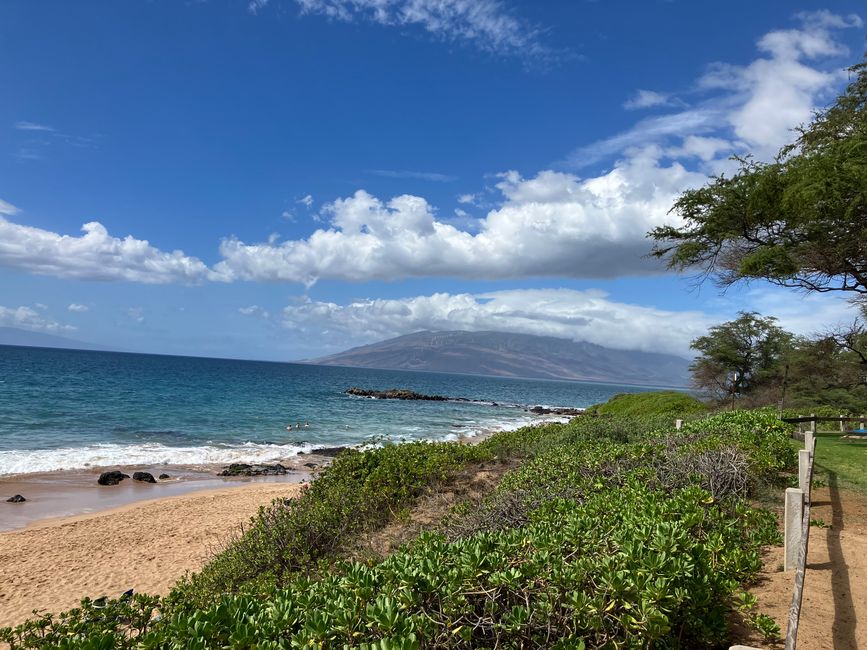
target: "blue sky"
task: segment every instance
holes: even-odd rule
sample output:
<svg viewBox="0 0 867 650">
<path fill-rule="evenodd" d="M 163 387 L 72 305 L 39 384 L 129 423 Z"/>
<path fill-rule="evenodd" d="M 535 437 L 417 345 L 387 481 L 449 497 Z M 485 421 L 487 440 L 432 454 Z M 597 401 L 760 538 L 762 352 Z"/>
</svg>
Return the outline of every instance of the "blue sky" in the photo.
<svg viewBox="0 0 867 650">
<path fill-rule="evenodd" d="M 756 309 L 805 334 L 850 317 L 839 297 L 804 297 L 757 283 L 721 294 L 710 284 L 697 291 L 647 258 L 646 230 L 677 219 L 667 211 L 679 193 L 731 168 L 734 152 L 769 159 L 814 109 L 828 104 L 846 83 L 845 68 L 861 59 L 865 28 L 853 2 L 519 2 L 515 0 L 146 0 L 127 2 L 6 0 L 0 8 L 0 323 L 138 351 L 286 360 L 306 358 L 420 329 L 489 329 L 554 335 L 616 347 L 688 354 L 689 340 L 741 309 Z"/>
</svg>

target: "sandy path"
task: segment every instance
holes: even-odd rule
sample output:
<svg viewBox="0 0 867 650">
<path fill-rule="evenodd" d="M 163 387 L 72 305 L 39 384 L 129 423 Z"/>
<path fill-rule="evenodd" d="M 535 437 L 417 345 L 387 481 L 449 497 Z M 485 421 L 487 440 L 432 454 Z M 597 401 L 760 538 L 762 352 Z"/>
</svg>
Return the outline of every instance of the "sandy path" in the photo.
<svg viewBox="0 0 867 650">
<path fill-rule="evenodd" d="M 255 514 L 258 508 L 276 498 L 295 496 L 301 488 L 298 484 L 276 483 L 258 483 L 133 504 L 119 509 L 36 524 L 23 530 L 0 533 L 0 626 L 17 624 L 29 616 L 32 609 L 45 609 L 56 612 L 76 606 L 82 597 L 117 596 L 129 588 L 148 593 L 164 594 L 184 572 L 199 569 L 230 532 Z"/>
<path fill-rule="evenodd" d="M 814 488 L 812 492 L 811 519 L 824 521 L 830 528 L 811 527 L 807 567 L 797 647 L 814 650 L 854 650 L 867 648 L 867 497 L 857 492 L 837 489 L 832 479 L 830 487 Z M 759 598 L 758 610 L 775 618 L 785 635 L 794 582 L 794 572 L 781 572 L 783 555 L 782 548 L 774 548 L 765 559 L 765 570 L 761 583 L 750 590 Z M 759 648 L 760 641 L 753 637 L 744 640 Z M 779 644 L 767 647 L 783 647 Z"/>
</svg>

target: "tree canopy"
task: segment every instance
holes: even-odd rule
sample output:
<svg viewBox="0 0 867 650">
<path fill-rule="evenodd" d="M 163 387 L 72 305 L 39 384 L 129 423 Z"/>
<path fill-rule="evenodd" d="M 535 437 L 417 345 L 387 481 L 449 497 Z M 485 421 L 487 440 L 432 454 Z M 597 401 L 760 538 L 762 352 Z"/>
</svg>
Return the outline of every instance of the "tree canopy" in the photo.
<svg viewBox="0 0 867 650">
<path fill-rule="evenodd" d="M 690 368 L 696 386 L 705 390 L 718 399 L 751 391 L 775 374 L 783 357 L 792 346 L 794 336 L 776 325 L 776 319 L 772 317 L 762 317 L 754 312 L 740 312 L 738 319 L 709 328 L 709 333 L 694 340 L 690 346 L 700 354 Z"/>
<path fill-rule="evenodd" d="M 867 58 L 850 69 L 853 78 L 843 95 L 828 109 L 817 114 L 809 125 L 800 129 L 796 142 L 783 148 L 773 162 L 765 163 L 741 157 L 739 171 L 730 177 L 716 177 L 706 186 L 684 192 L 671 210 L 683 218 L 683 226 L 662 226 L 648 233 L 656 242 L 652 254 L 668 261 L 669 268 L 680 270 L 699 268 L 725 287 L 741 280 L 763 279 L 779 285 L 820 292 L 849 291 L 861 300 L 867 300 Z"/>
</svg>

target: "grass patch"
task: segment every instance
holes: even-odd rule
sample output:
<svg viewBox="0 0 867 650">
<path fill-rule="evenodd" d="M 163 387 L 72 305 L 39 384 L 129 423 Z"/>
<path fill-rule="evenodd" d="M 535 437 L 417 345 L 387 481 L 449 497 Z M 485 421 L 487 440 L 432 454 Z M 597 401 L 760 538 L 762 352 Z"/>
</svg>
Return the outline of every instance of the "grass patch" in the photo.
<svg viewBox="0 0 867 650">
<path fill-rule="evenodd" d="M 708 407 L 689 394 L 677 391 L 660 391 L 656 392 L 634 393 L 617 394 L 604 403 L 590 407 L 587 411 L 593 411 L 601 415 L 642 417 L 656 415 L 666 415 L 679 418 L 706 412 Z"/>
<path fill-rule="evenodd" d="M 814 477 L 827 481 L 830 473 L 836 474 L 838 485 L 867 494 L 867 440 L 847 440 L 841 439 L 841 432 L 819 432 L 817 435 Z"/>
</svg>

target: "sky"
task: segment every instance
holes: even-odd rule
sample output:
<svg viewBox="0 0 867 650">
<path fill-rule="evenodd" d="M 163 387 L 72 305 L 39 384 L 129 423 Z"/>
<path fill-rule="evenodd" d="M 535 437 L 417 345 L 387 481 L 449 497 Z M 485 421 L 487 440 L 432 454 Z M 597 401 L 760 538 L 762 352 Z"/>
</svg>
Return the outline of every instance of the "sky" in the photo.
<svg viewBox="0 0 867 650">
<path fill-rule="evenodd" d="M 866 13 L 858 2 L 769 2 L 429 0 L 3 0 L 0 4 L 0 325 L 44 332 L 131 351 L 274 360 L 305 359 L 423 329 L 493 330 L 557 336 L 601 345 L 690 356 L 689 341 L 745 309 L 773 316 L 795 333 L 810 334 L 852 318 L 852 308 L 839 296 L 807 296 L 756 282 L 726 291 L 671 272 L 649 256 L 648 230 L 680 221 L 670 208 L 680 193 L 735 169 L 732 154 L 770 160 L 814 111 L 830 104 L 848 82 L 847 68 L 863 57 Z"/>
</svg>

